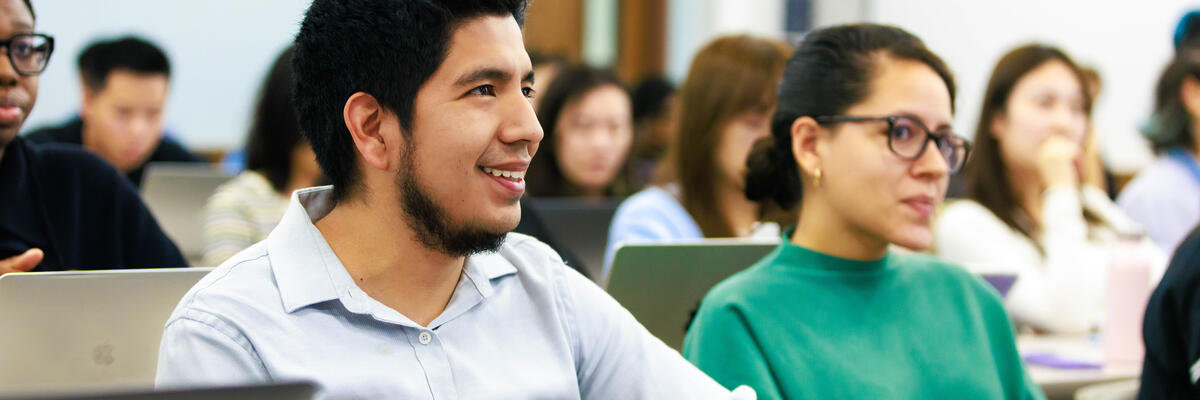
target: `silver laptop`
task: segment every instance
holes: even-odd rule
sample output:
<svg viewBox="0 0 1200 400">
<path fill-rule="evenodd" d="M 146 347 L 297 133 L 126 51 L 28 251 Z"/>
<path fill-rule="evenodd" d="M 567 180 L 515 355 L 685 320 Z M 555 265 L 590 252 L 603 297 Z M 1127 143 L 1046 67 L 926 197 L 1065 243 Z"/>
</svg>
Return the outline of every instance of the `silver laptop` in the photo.
<svg viewBox="0 0 1200 400">
<path fill-rule="evenodd" d="M 204 246 L 203 227 L 203 207 L 216 189 L 231 177 L 207 164 L 187 163 L 152 163 L 147 166 L 141 187 L 141 197 L 162 228 L 190 261 L 199 260 L 202 256 Z"/>
<path fill-rule="evenodd" d="M 147 388 L 153 386 L 157 363 L 157 353 L 165 323 L 180 300 L 212 268 L 180 268 L 75 272 L 43 272 L 7 274 L 0 277 L 0 344 L 0 393 L 23 393 L 104 388 Z"/>
<path fill-rule="evenodd" d="M 187 389 L 177 389 L 158 391 L 147 389 L 135 391 L 103 391 L 95 393 L 72 395 L 41 395 L 10 397 L 0 397 L 0 400 L 16 399 L 29 400 L 184 400 L 310 400 L 314 397 L 316 390 L 315 384 L 308 382 L 295 382 L 293 383 L 273 383 L 256 385 Z"/>
<path fill-rule="evenodd" d="M 604 258 L 610 224 L 621 199 L 611 199 L 595 200 L 571 198 L 540 198 L 531 200 L 532 206 L 546 228 L 558 244 L 564 247 L 574 255 L 594 280 L 598 281 L 602 275 Z"/>
<path fill-rule="evenodd" d="M 606 290 L 654 335 L 677 350 L 681 349 L 684 336 L 693 316 L 705 294 L 719 282 L 757 262 L 778 245 L 778 240 L 706 239 L 685 243 L 623 245 L 616 250 Z"/>
</svg>

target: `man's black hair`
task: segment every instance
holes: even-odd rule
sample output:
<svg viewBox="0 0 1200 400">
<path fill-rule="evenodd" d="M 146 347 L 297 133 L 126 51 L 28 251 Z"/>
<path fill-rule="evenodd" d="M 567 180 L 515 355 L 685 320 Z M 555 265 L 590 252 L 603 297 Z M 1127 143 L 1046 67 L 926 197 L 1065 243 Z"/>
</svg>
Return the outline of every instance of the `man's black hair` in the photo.
<svg viewBox="0 0 1200 400">
<path fill-rule="evenodd" d="M 296 83 L 294 101 L 302 132 L 311 144 L 321 168 L 334 187 L 334 201 L 340 201 L 355 190 L 361 179 L 355 163 L 357 153 L 343 118 L 344 104 L 353 93 L 363 92 L 374 96 L 381 105 L 396 115 L 406 135 L 410 133 L 415 98 L 418 91 L 445 59 L 453 32 L 466 21 L 483 16 L 512 16 L 518 24 L 523 24 L 526 0 L 314 0 L 307 12 L 295 41 L 294 70 Z"/>
<path fill-rule="evenodd" d="M 84 49 L 78 59 L 78 66 L 85 85 L 95 93 L 103 90 L 110 75 L 116 70 L 124 70 L 140 74 L 160 74 L 170 76 L 170 65 L 166 54 L 156 45 L 144 39 L 132 35 L 116 39 L 94 42 Z"/>
</svg>

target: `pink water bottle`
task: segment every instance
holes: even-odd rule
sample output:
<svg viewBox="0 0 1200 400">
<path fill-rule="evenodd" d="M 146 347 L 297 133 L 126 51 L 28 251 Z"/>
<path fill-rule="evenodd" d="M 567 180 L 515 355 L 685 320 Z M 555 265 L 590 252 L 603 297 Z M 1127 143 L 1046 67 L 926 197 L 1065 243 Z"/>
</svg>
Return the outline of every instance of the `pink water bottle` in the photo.
<svg viewBox="0 0 1200 400">
<path fill-rule="evenodd" d="M 1106 363 L 1140 363 L 1144 355 L 1142 336 L 1143 315 L 1151 292 L 1150 281 L 1150 269 L 1147 258 L 1139 252 L 1136 242 L 1123 240 L 1113 248 L 1107 270 L 1107 283 L 1105 303 L 1105 316 L 1102 333 Z"/>
</svg>

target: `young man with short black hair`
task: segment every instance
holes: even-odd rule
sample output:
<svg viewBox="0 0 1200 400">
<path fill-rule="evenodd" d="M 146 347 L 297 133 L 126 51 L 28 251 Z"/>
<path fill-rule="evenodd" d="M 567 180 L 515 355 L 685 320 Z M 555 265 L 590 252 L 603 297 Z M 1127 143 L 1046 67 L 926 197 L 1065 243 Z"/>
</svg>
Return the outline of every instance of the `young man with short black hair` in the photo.
<svg viewBox="0 0 1200 400">
<path fill-rule="evenodd" d="M 526 1 L 314 0 L 295 41 L 296 105 L 302 127 L 333 186 L 298 190 L 280 225 L 266 239 L 222 264 L 185 296 L 168 322 L 159 352 L 158 386 L 231 384 L 242 382 L 303 379 L 317 381 L 328 398 L 466 399 L 495 398 L 691 399 L 732 398 L 726 390 L 652 335 L 600 288 L 566 266 L 548 246 L 527 236 L 508 233 L 519 223 L 525 171 L 543 136 L 530 102 L 533 74 L 520 29 Z"/>
<path fill-rule="evenodd" d="M 170 65 L 166 54 L 154 44 L 137 37 L 129 36 L 116 39 L 92 43 L 79 55 L 78 62 L 83 90 L 80 115 L 58 126 L 40 128 L 25 135 L 31 142 L 79 145 L 100 156 L 121 171 L 136 186 L 140 186 L 146 164 L 153 162 L 202 162 L 180 144 L 164 134 L 164 117 L 169 85 Z"/>
</svg>

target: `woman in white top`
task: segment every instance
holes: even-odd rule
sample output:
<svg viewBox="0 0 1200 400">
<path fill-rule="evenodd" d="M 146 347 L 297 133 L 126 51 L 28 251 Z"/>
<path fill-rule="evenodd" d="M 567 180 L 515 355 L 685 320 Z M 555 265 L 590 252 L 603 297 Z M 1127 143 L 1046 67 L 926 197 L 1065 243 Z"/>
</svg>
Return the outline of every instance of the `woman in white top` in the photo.
<svg viewBox="0 0 1200 400">
<path fill-rule="evenodd" d="M 1027 45 L 1008 52 L 997 64 L 987 87 L 975 137 L 976 147 L 964 170 L 967 180 L 966 199 L 948 204 L 941 214 L 935 232 L 937 254 L 977 272 L 1016 273 L 1017 280 L 1005 298 L 1006 307 L 1018 322 L 1049 332 L 1085 332 L 1096 326 L 1104 298 L 1106 269 L 1120 240 L 1136 240 L 1136 253 L 1160 274 L 1166 258 L 1152 243 L 1138 236 L 1140 229 L 1113 204 L 1102 190 L 1102 171 L 1088 127 L 1091 104 L 1079 69 L 1063 51 L 1042 45 Z"/>
<path fill-rule="evenodd" d="M 749 236 L 763 217 L 759 205 L 746 199 L 744 179 L 748 154 L 756 141 L 770 136 L 770 118 L 775 109 L 777 87 L 792 49 L 784 42 L 741 35 L 718 38 L 700 50 L 693 61 L 686 79 L 679 89 L 677 132 L 655 178 L 656 183 L 623 202 L 614 215 L 607 242 L 603 276 L 607 279 L 616 248 L 623 242 L 636 242 Z M 778 238 L 778 226 L 763 233 Z"/>
<path fill-rule="evenodd" d="M 300 133 L 295 113 L 291 104 L 291 89 L 293 82 L 291 63 L 293 50 L 289 48 L 277 58 L 263 86 L 256 108 L 256 112 L 246 148 L 246 171 L 219 187 L 205 206 L 204 236 L 206 241 L 202 266 L 215 266 L 251 245 L 264 239 L 281 219 L 292 191 L 314 185 L 321 178 L 321 172 L 310 146 Z"/>
</svg>

